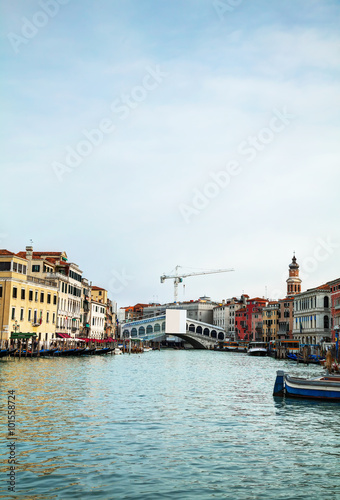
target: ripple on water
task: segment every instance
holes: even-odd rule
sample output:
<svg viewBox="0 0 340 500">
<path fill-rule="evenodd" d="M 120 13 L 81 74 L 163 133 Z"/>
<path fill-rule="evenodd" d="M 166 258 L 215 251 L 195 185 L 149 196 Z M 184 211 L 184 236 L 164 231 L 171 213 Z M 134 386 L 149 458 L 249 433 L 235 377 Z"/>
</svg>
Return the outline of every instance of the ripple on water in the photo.
<svg viewBox="0 0 340 500">
<path fill-rule="evenodd" d="M 188 499 L 227 498 L 234 499 L 297 499 L 301 498 L 326 499 L 340 498 L 340 482 L 338 472 L 340 450 L 339 405 L 287 400 L 272 397 L 276 369 L 281 368 L 301 376 L 312 376 L 320 373 L 319 367 L 304 367 L 267 358 L 257 359 L 238 354 L 203 351 L 160 351 L 138 356 L 105 357 L 101 358 L 16 360 L 1 364 L 0 381 L 3 389 L 0 401 L 2 414 L 5 410 L 6 390 L 15 389 L 17 396 L 17 455 L 18 461 L 16 498 L 43 499 L 93 498 L 110 499 L 151 499 L 155 498 Z M 0 456 L 2 479 L 7 467 L 6 450 L 2 449 Z M 0 498 L 8 498 L 6 479 L 1 482 Z M 1 423 L 2 438 L 7 438 L 5 422 Z"/>
</svg>

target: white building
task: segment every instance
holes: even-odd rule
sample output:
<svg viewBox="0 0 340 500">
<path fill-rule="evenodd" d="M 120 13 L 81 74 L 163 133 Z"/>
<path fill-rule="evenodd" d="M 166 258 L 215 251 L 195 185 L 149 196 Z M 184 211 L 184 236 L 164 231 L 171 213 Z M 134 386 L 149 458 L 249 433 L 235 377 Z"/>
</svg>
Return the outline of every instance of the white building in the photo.
<svg viewBox="0 0 340 500">
<path fill-rule="evenodd" d="M 327 284 L 308 290 L 294 296 L 294 311 L 293 334 L 294 338 L 298 340 L 303 344 L 318 344 L 323 340 L 327 340 L 331 338 L 331 299 L 330 301 L 331 291 L 329 285 Z"/>
<path fill-rule="evenodd" d="M 99 302 L 91 301 L 91 309 L 90 332 L 90 338 L 95 338 L 100 339 L 104 338 L 105 328 L 106 310 L 106 306 Z"/>
<path fill-rule="evenodd" d="M 227 301 L 223 300 L 221 305 L 218 306 L 213 309 L 213 324 L 224 330 L 232 336 L 236 335 L 235 334 L 235 315 L 236 311 L 245 306 L 246 302 L 246 297 L 242 295 L 240 299 L 236 298 L 228 299 Z"/>
</svg>

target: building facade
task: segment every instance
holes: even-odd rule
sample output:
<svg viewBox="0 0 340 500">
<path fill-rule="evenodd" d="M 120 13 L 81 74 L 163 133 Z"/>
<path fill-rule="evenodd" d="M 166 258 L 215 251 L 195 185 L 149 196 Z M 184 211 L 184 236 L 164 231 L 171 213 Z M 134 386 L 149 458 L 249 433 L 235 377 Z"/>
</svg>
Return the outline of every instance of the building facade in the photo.
<svg viewBox="0 0 340 500">
<path fill-rule="evenodd" d="M 50 341 L 55 337 L 56 329 L 57 307 L 58 288 L 55 280 L 39 278 L 28 274 L 30 268 L 29 263 L 25 258 L 7 250 L 0 250 L 0 330 L 1 340 L 9 340 L 14 337 L 17 337 L 24 333 L 40 341 Z"/>
<path fill-rule="evenodd" d="M 262 310 L 263 334 L 263 341 L 268 342 L 272 340 L 276 340 L 278 338 L 279 320 L 279 313 L 280 307 L 278 301 L 270 301 Z"/>
<path fill-rule="evenodd" d="M 335 334 L 336 330 L 340 331 L 340 278 L 332 281 L 327 284 L 330 286 L 331 294 L 331 329 L 332 341 L 335 342 Z"/>
<path fill-rule="evenodd" d="M 326 284 L 303 292 L 294 296 L 294 319 L 293 336 L 303 344 L 318 344 L 323 341 L 331 341 L 331 290 L 329 285 Z"/>
</svg>

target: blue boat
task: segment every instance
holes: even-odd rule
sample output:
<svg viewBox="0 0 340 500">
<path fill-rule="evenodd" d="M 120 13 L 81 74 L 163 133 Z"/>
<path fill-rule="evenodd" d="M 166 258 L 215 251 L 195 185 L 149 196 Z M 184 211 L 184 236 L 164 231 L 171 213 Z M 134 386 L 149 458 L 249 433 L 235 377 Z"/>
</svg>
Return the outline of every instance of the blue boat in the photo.
<svg viewBox="0 0 340 500">
<path fill-rule="evenodd" d="M 274 396 L 283 396 L 314 399 L 326 401 L 333 401 L 340 402 L 340 376 L 326 376 L 308 379 L 290 376 L 290 375 L 281 370 L 278 370 L 273 393 Z"/>
</svg>

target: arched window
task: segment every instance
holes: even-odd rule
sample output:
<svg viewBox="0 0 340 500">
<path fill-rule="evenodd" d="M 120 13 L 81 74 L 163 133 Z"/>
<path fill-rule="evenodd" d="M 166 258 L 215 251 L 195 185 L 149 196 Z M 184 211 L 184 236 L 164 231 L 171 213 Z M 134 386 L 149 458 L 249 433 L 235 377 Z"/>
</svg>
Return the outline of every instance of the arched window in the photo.
<svg viewBox="0 0 340 500">
<path fill-rule="evenodd" d="M 211 331 L 211 336 L 212 338 L 216 338 L 217 336 L 217 332 L 214 330 Z"/>
<path fill-rule="evenodd" d="M 195 332 L 195 328 L 194 324 L 190 324 L 189 329 L 189 331 L 194 332 Z"/>
<path fill-rule="evenodd" d="M 148 325 L 146 331 L 147 334 L 149 334 L 153 333 L 153 329 L 152 325 Z"/>
<path fill-rule="evenodd" d="M 224 340 L 224 333 L 220 332 L 218 334 L 218 339 L 220 340 Z"/>
<path fill-rule="evenodd" d="M 160 332 L 160 324 L 158 323 L 157 322 L 154 326 L 154 332 Z"/>
<path fill-rule="evenodd" d="M 329 300 L 328 296 L 325 296 L 324 299 L 324 308 L 328 308 L 329 306 Z"/>
<path fill-rule="evenodd" d="M 205 328 L 203 332 L 203 333 L 205 336 L 209 336 L 209 329 L 207 328 Z"/>
<path fill-rule="evenodd" d="M 131 335 L 132 337 L 137 336 L 137 328 L 133 327 L 131 330 Z"/>
<path fill-rule="evenodd" d="M 202 334 L 202 327 L 201 326 L 197 326 L 196 331 L 196 333 L 201 334 Z"/>
<path fill-rule="evenodd" d="M 140 326 L 139 329 L 139 336 L 145 335 L 145 328 L 144 326 Z"/>
<path fill-rule="evenodd" d="M 329 329 L 329 318 L 326 314 L 324 317 L 324 329 Z"/>
</svg>

